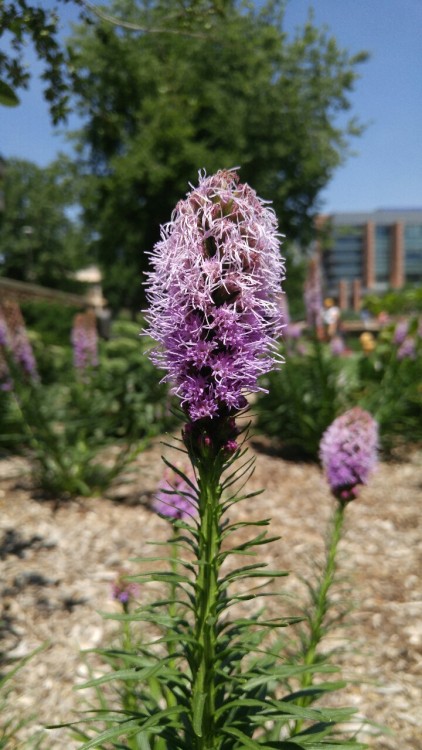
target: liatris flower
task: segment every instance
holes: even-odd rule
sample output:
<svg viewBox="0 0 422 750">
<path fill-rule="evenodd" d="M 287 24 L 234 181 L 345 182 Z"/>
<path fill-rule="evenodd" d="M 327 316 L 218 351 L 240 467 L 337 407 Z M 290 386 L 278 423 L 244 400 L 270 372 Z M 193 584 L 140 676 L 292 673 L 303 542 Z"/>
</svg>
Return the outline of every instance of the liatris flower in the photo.
<svg viewBox="0 0 422 750">
<path fill-rule="evenodd" d="M 344 353 L 345 349 L 345 345 L 343 339 L 339 336 L 334 336 L 330 343 L 330 349 L 333 356 L 342 356 Z"/>
<path fill-rule="evenodd" d="M 354 499 L 358 494 L 360 485 L 367 483 L 368 477 L 375 466 L 377 460 L 378 438 L 378 424 L 369 413 L 359 407 L 355 407 L 334 420 L 323 435 L 320 444 L 320 457 L 328 482 L 333 493 L 341 502 L 347 502 Z"/>
<path fill-rule="evenodd" d="M 89 367 L 95 367 L 98 363 L 98 340 L 95 316 L 94 312 L 78 313 L 74 319 L 71 335 L 71 339 L 73 347 L 73 359 L 74 365 L 77 370 L 85 370 Z"/>
<path fill-rule="evenodd" d="M 148 295 L 151 305 L 148 315 L 149 334 L 160 345 L 151 355 L 152 362 L 168 371 L 164 379 L 173 382 L 173 392 L 181 399 L 182 406 L 192 421 L 234 415 L 246 406 L 245 394 L 262 390 L 256 382 L 259 376 L 271 370 L 280 359 L 275 343 L 282 326 L 279 299 L 284 270 L 275 215 L 247 184 L 241 184 L 234 171 L 220 171 L 212 177 L 200 176 L 199 184 L 176 207 L 170 223 L 162 228 L 161 241 L 157 243 L 152 253 L 153 272 L 149 274 Z"/>
<path fill-rule="evenodd" d="M 309 261 L 306 280 L 305 282 L 304 297 L 306 312 L 308 326 L 312 329 L 319 330 L 322 324 L 322 289 L 320 265 L 317 258 L 315 257 Z"/>
<path fill-rule="evenodd" d="M 195 494 L 193 489 L 184 478 L 172 470 L 166 469 L 163 478 L 158 487 L 153 503 L 153 507 L 156 512 L 171 519 L 188 520 L 197 513 L 197 507 Z M 196 483 L 193 476 L 186 474 L 187 478 L 195 485 Z"/>
<path fill-rule="evenodd" d="M 397 359 L 401 360 L 406 359 L 416 359 L 416 342 L 413 337 L 407 336 L 403 341 L 401 345 L 397 351 Z"/>
<path fill-rule="evenodd" d="M 127 606 L 130 600 L 139 595 L 140 587 L 137 583 L 125 580 L 125 575 L 122 571 L 118 576 L 112 587 L 112 598 L 125 606 Z"/>
<path fill-rule="evenodd" d="M 34 381 L 38 380 L 38 374 L 35 360 L 22 315 L 19 305 L 11 300 L 9 300 L 1 306 L 0 323 L 1 330 L 0 339 L 0 344 L 8 348 L 13 359 L 26 375 Z"/>
<path fill-rule="evenodd" d="M 286 327 L 283 332 L 285 338 L 296 340 L 300 338 L 302 334 L 302 326 L 298 323 L 289 323 Z"/>
<path fill-rule="evenodd" d="M 394 331 L 393 340 L 395 345 L 400 346 L 404 341 L 408 333 L 409 325 L 408 321 L 404 320 L 398 322 L 396 326 Z"/>
</svg>

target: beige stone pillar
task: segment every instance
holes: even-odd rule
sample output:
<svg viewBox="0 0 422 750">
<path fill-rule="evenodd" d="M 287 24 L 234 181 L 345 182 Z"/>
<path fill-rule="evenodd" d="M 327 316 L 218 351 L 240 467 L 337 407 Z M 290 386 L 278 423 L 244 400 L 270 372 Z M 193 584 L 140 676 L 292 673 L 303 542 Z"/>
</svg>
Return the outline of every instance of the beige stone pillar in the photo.
<svg viewBox="0 0 422 750">
<path fill-rule="evenodd" d="M 352 285 L 352 305 L 354 312 L 359 312 L 361 308 L 361 294 L 362 286 L 361 279 L 355 278 Z"/>
<path fill-rule="evenodd" d="M 347 310 L 349 306 L 349 299 L 348 301 L 349 294 L 348 281 L 343 279 L 339 281 L 338 288 L 338 305 L 341 311 Z"/>
</svg>

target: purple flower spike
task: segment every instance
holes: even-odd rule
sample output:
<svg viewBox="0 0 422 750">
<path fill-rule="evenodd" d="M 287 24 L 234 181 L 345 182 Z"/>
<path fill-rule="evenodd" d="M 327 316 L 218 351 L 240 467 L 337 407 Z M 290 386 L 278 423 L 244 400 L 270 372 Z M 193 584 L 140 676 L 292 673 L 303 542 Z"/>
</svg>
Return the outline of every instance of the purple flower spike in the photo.
<svg viewBox="0 0 422 750">
<path fill-rule="evenodd" d="M 369 413 L 359 407 L 355 407 L 334 420 L 322 436 L 320 447 L 320 458 L 332 493 L 342 502 L 347 502 L 355 499 L 359 491 L 359 485 L 366 484 L 370 473 L 374 468 L 377 461 L 378 439 L 378 424 Z"/>
<path fill-rule="evenodd" d="M 166 470 L 163 478 L 158 487 L 153 504 L 154 510 L 159 514 L 167 517 L 171 519 L 188 520 L 197 514 L 197 505 L 194 491 L 187 481 L 174 471 Z M 195 478 L 187 475 L 190 481 L 195 485 Z"/>
<path fill-rule="evenodd" d="M 345 345 L 343 339 L 339 336 L 334 336 L 330 343 L 331 354 L 334 356 L 341 356 L 344 354 L 345 350 Z"/>
<path fill-rule="evenodd" d="M 24 374 L 34 382 L 39 381 L 36 363 L 30 342 L 20 308 L 18 304 L 11 300 L 7 300 L 0 308 L 0 346 L 7 348 L 16 364 L 21 368 Z M 0 377 L 3 379 L 7 373 L 7 366 L 4 358 L 0 356 L 2 363 L 0 367 L 1 372 Z M 11 380 L 7 388 L 11 387 Z"/>
<path fill-rule="evenodd" d="M 133 599 L 140 595 L 140 587 L 137 583 L 128 581 L 125 578 L 124 572 L 121 572 L 113 584 L 111 592 L 112 598 L 125 606 Z"/>
<path fill-rule="evenodd" d="M 96 367 L 98 364 L 98 340 L 95 315 L 93 312 L 79 313 L 74 319 L 71 335 L 71 339 L 73 348 L 73 361 L 76 369 L 82 371 L 90 367 Z"/>
<path fill-rule="evenodd" d="M 149 274 L 148 291 L 150 309 L 147 315 L 149 334 L 159 345 L 151 354 L 152 362 L 167 371 L 164 379 L 173 383 L 173 391 L 181 400 L 182 406 L 192 421 L 232 415 L 244 408 L 244 394 L 262 390 L 256 382 L 259 376 L 270 371 L 281 359 L 276 348 L 276 338 L 280 335 L 283 322 L 279 302 L 284 269 L 275 214 L 247 184 L 241 184 L 234 171 L 220 171 L 210 178 L 200 175 L 199 186 L 191 190 L 186 199 L 178 203 L 169 224 L 162 228 L 161 241 L 156 244 L 151 256 L 154 271 Z"/>
<path fill-rule="evenodd" d="M 397 359 L 401 360 L 406 359 L 416 359 L 416 342 L 413 337 L 407 336 L 403 341 L 397 352 Z"/>
<path fill-rule="evenodd" d="M 399 346 L 403 343 L 408 333 L 409 325 L 408 321 L 404 320 L 398 322 L 395 328 L 393 338 L 394 343 Z"/>
</svg>

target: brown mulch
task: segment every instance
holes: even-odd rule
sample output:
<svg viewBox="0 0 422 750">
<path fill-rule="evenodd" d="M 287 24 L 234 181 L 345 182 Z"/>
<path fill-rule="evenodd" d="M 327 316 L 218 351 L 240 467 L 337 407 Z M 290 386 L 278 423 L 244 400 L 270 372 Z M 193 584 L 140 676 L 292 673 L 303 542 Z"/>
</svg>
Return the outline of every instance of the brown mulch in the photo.
<svg viewBox="0 0 422 750">
<path fill-rule="evenodd" d="M 24 656 L 43 643 L 47 645 L 16 678 L 5 711 L 20 717 L 33 715 L 27 735 L 46 724 L 75 719 L 75 709 L 81 706 L 81 695 L 73 688 L 88 678 L 88 669 L 81 651 L 106 645 L 116 632 L 116 622 L 103 619 L 99 611 L 118 612 L 118 606 L 111 599 L 111 585 L 120 569 L 136 572 L 137 566 L 129 559 L 149 553 L 148 542 L 167 539 L 169 526 L 149 509 L 150 500 L 162 472 L 161 446 L 158 442 L 138 457 L 135 474 L 115 487 L 107 497 L 72 500 L 59 505 L 36 496 L 30 480 L 29 467 L 22 458 L 0 460 L 0 552 L 1 578 L 0 651 L 9 657 Z M 422 454 L 415 450 L 402 462 L 382 463 L 357 502 L 349 505 L 339 558 L 339 571 L 343 580 L 339 590 L 353 605 L 346 627 L 333 631 L 325 647 L 340 646 L 339 661 L 344 675 L 352 681 L 341 696 L 341 705 L 354 705 L 362 716 L 388 727 L 394 734 L 382 735 L 366 731 L 359 736 L 374 750 L 422 750 L 422 535 L 421 512 L 422 488 Z M 262 552 L 266 562 L 293 572 L 288 578 L 279 579 L 280 589 L 290 595 L 304 593 L 298 575 L 310 576 L 323 553 L 325 529 L 334 506 L 318 468 L 312 464 L 291 463 L 252 448 L 256 455 L 256 470 L 248 485 L 249 491 L 262 487 L 266 492 L 235 507 L 232 515 L 244 519 L 272 517 L 271 534 L 283 537 Z M 49 749 L 78 747 L 64 729 L 47 731 L 40 747 Z M 271 600 L 270 608 L 292 609 L 292 597 Z M 23 740 L 15 747 L 25 747 Z"/>
</svg>

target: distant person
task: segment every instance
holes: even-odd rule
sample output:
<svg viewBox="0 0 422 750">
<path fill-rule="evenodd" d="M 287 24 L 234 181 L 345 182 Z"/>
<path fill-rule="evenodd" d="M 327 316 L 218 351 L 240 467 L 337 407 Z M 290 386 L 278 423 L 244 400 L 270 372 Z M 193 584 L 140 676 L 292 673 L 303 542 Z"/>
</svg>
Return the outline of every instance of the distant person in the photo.
<svg viewBox="0 0 422 750">
<path fill-rule="evenodd" d="M 332 298 L 326 298 L 324 301 L 324 305 L 323 318 L 325 338 L 330 341 L 337 335 L 340 318 L 340 310 Z"/>
</svg>

